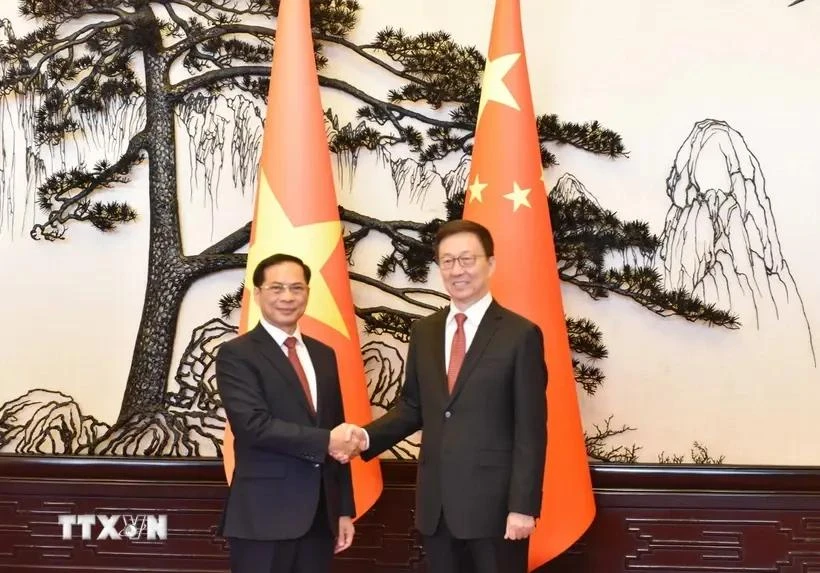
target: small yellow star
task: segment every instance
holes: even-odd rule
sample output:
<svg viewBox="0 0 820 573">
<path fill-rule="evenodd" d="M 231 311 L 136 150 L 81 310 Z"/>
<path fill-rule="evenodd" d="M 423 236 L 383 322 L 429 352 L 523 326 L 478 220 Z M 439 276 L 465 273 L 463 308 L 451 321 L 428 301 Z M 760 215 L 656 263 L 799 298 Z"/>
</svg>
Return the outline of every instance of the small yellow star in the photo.
<svg viewBox="0 0 820 573">
<path fill-rule="evenodd" d="M 264 170 L 260 170 L 260 177 L 258 193 L 257 217 L 254 242 L 249 249 L 245 284 L 247 289 L 253 289 L 252 272 L 261 260 L 277 252 L 283 252 L 299 257 L 314 271 L 311 278 L 309 299 L 305 314 L 329 326 L 349 339 L 349 334 L 340 310 L 334 297 L 321 271 L 342 239 L 342 227 L 340 221 L 336 220 L 294 226 L 268 183 Z M 256 325 L 260 316 L 259 308 L 250 296 L 250 305 L 247 324 L 249 329 Z"/>
<path fill-rule="evenodd" d="M 481 202 L 483 202 L 482 194 L 483 190 L 487 187 L 487 183 L 481 183 L 479 179 L 479 175 L 477 173 L 473 182 L 468 188 L 470 192 L 470 204 L 474 200 Z"/>
<path fill-rule="evenodd" d="M 491 101 L 494 101 L 507 106 L 520 112 L 520 108 L 515 98 L 504 82 L 504 78 L 520 58 L 521 53 L 514 53 L 501 56 L 493 60 L 488 60 L 485 68 L 482 85 L 481 95 L 478 113 L 477 123 L 481 120 L 486 104 Z"/>
<path fill-rule="evenodd" d="M 513 192 L 503 195 L 504 198 L 513 201 L 513 211 L 515 212 L 519 207 L 523 205 L 531 208 L 528 198 L 531 189 L 521 189 L 517 182 L 513 182 Z"/>
</svg>

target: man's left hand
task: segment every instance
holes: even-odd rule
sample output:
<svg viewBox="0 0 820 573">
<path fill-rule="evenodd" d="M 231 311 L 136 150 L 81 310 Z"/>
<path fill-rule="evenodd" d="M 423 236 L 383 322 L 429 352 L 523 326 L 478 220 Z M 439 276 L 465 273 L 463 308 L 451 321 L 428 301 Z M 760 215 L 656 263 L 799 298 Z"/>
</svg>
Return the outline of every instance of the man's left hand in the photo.
<svg viewBox="0 0 820 573">
<path fill-rule="evenodd" d="M 338 536 L 336 542 L 334 553 L 339 553 L 349 548 L 353 541 L 355 530 L 352 518 L 347 516 L 341 516 L 339 519 Z"/>
<path fill-rule="evenodd" d="M 535 518 L 520 513 L 510 512 L 508 515 L 504 539 L 511 540 L 522 540 L 528 538 L 535 528 Z"/>
</svg>

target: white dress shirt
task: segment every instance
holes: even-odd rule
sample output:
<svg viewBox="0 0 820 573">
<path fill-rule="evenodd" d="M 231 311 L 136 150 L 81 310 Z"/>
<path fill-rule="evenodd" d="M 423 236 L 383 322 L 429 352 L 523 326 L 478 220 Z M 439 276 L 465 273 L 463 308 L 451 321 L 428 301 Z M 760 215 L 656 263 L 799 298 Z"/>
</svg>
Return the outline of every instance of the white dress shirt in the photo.
<svg viewBox="0 0 820 573">
<path fill-rule="evenodd" d="M 260 323 L 287 357 L 288 349 L 285 345 L 286 339 L 292 336 L 297 340 L 295 348 L 298 357 L 307 378 L 314 409 L 318 410 L 316 374 L 308 351 L 304 343 L 298 326 L 293 334 L 289 334 L 261 318 Z"/>
<path fill-rule="evenodd" d="M 447 317 L 445 325 L 445 369 L 449 368 L 452 343 L 457 327 L 457 323 L 454 316 L 458 313 L 462 313 L 466 315 L 464 323 L 464 329 L 466 341 L 465 353 L 469 349 L 482 319 L 492 302 L 492 296 L 489 292 L 465 310 L 459 310 L 451 303 L 450 310 Z"/>
</svg>

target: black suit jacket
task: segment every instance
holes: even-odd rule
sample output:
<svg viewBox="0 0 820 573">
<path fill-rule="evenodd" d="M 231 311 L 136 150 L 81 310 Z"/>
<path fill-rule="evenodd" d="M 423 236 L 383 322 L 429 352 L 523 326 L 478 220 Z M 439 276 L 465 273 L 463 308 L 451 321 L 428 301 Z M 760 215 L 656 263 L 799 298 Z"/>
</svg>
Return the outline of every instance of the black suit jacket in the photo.
<svg viewBox="0 0 820 573">
<path fill-rule="evenodd" d="M 412 327 L 406 369 L 406 380 L 399 398 L 387 414 L 366 427 L 371 443 L 363 457 L 369 460 L 420 428 L 423 433 L 418 469 L 416 498 L 416 526 L 422 534 L 433 535 L 443 510 L 449 528 L 454 537 L 462 539 L 504 537 L 508 512 L 516 512 L 537 517 L 540 513 L 546 448 L 546 371 L 542 333 L 535 324 L 493 302 L 486 312 L 466 355 L 452 394 L 448 392 L 445 363 L 445 323 L 449 308 L 416 321 Z"/>
<path fill-rule="evenodd" d="M 303 536 L 312 524 L 320 498 L 320 488 L 324 488 L 329 525 L 336 536 L 339 515 L 355 516 L 350 466 L 340 464 L 327 455 L 330 430 L 344 421 L 344 415 L 335 352 L 328 346 L 307 336 L 302 336 L 316 373 L 317 385 L 317 419 L 313 416 L 299 380 L 285 353 L 259 324 L 254 330 L 221 345 L 216 360 L 217 386 L 234 435 L 235 469 L 219 533 L 223 536 L 257 540 L 276 540 L 293 539 Z"/>
</svg>

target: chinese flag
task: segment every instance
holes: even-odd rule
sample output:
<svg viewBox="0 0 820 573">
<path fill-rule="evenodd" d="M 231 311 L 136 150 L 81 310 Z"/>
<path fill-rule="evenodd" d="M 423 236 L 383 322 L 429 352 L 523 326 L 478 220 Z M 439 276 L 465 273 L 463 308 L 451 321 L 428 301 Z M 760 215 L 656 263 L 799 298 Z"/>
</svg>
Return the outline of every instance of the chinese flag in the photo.
<svg viewBox="0 0 820 573">
<path fill-rule="evenodd" d="M 252 297 L 252 273 L 259 261 L 272 254 L 282 252 L 300 257 L 312 270 L 309 303 L 300 324 L 302 332 L 334 348 L 337 357 L 346 421 L 365 426 L 372 419 L 343 242 L 343 228 L 340 222 L 325 129 L 312 41 L 309 2 L 302 0 L 282 0 L 280 4 L 264 134 L 247 265 L 239 332 L 245 332 L 257 324 L 261 314 Z M 357 457 L 351 464 L 357 514 L 361 516 L 374 504 L 383 489 L 379 460 L 366 463 Z M 233 435 L 226 424 L 223 452 L 226 475 L 231 480 L 234 466 Z"/>
<path fill-rule="evenodd" d="M 530 542 L 530 571 L 538 567 L 564 551 L 584 533 L 594 517 L 595 508 L 563 308 L 554 246 L 523 41 L 519 0 L 497 0 L 479 107 L 471 170 L 467 184 L 463 217 L 480 223 L 491 231 L 495 241 L 496 269 L 491 285 L 493 296 L 499 303 L 538 324 L 544 333 L 548 373 L 548 440 L 542 514 Z"/>
</svg>

